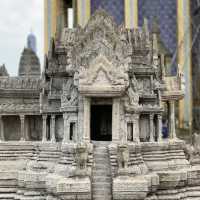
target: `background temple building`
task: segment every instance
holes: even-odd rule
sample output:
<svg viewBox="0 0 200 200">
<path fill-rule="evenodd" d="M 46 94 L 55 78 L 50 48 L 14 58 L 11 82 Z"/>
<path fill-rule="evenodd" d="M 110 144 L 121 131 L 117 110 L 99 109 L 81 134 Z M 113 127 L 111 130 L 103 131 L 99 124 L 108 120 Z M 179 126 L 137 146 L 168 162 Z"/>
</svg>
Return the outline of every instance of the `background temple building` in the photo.
<svg viewBox="0 0 200 200">
<path fill-rule="evenodd" d="M 200 102 L 200 95 L 198 91 L 200 91 L 198 82 L 199 72 L 199 63 L 198 58 L 199 50 L 198 46 L 199 36 L 196 38 L 198 14 L 194 14 L 198 6 L 198 0 L 185 0 L 181 1 L 171 0 L 164 1 L 156 0 L 108 0 L 75 0 L 77 1 L 69 0 L 45 0 L 45 52 L 47 52 L 49 44 L 50 38 L 55 36 L 56 30 L 60 30 L 65 26 L 67 26 L 68 20 L 72 18 L 68 12 L 71 8 L 73 11 L 74 26 L 80 25 L 84 26 L 90 17 L 95 11 L 96 9 L 101 8 L 105 10 L 114 18 L 118 25 L 124 23 L 127 28 L 132 28 L 141 27 L 143 23 L 143 19 L 147 18 L 149 22 L 149 27 L 151 31 L 152 29 L 153 22 L 157 19 L 158 26 L 160 30 L 160 36 L 163 46 L 168 57 L 166 57 L 166 67 L 171 74 L 176 74 L 178 63 L 184 73 L 186 85 L 186 95 L 184 100 L 180 101 L 177 113 L 179 125 L 180 128 L 187 128 L 191 129 L 192 127 L 199 130 Z"/>
<path fill-rule="evenodd" d="M 18 72 L 18 76 L 14 77 L 10 77 L 4 65 L 0 67 L 0 84 L 1 96 L 0 100 L 1 124 L 1 131 L 2 137 L 1 139 L 10 141 L 11 140 L 27 140 L 25 139 L 37 140 L 42 137 L 38 134 L 42 132 L 42 127 L 39 105 L 39 96 L 41 81 L 41 70 L 40 63 L 39 59 L 36 54 L 36 39 L 34 34 L 29 34 L 27 38 L 27 45 L 22 52 L 19 62 Z M 21 130 L 24 132 L 21 135 Z"/>
</svg>

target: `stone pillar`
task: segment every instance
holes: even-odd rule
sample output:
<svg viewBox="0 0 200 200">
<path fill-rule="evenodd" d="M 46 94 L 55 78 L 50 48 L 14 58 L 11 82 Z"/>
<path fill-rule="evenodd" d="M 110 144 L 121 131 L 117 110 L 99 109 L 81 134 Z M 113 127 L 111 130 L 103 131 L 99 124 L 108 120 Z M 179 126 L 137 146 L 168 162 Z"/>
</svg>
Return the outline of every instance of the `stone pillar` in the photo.
<svg viewBox="0 0 200 200">
<path fill-rule="evenodd" d="M 0 115 L 0 141 L 5 141 L 4 132 L 4 126 L 3 117 L 4 116 Z"/>
<path fill-rule="evenodd" d="M 28 138 L 29 132 L 29 127 L 31 122 L 31 118 L 30 120 L 27 116 L 24 121 L 25 124 L 24 125 L 25 131 L 24 129 L 25 140 L 29 140 L 29 136 Z"/>
<path fill-rule="evenodd" d="M 162 134 L 162 115 L 160 114 L 158 114 L 157 119 L 157 132 L 158 142 L 162 142 L 163 139 Z"/>
<path fill-rule="evenodd" d="M 42 117 L 43 121 L 43 125 L 42 136 L 42 142 L 46 142 L 47 140 L 47 115 L 43 115 Z"/>
<path fill-rule="evenodd" d="M 51 137 L 51 142 L 56 142 L 55 133 L 55 115 L 51 115 L 51 128 L 50 126 L 51 130 L 50 128 L 51 135 L 50 133 Z"/>
<path fill-rule="evenodd" d="M 77 122 L 78 121 L 74 122 L 73 131 L 74 135 L 73 136 L 73 141 L 76 142 L 77 142 Z"/>
<path fill-rule="evenodd" d="M 129 127 L 130 128 L 128 125 L 128 120 L 125 120 L 124 127 L 125 132 L 124 130 L 124 132 L 125 136 L 124 134 L 124 139 L 125 141 L 129 141 L 128 135 L 129 136 L 130 131 Z"/>
<path fill-rule="evenodd" d="M 25 131 L 25 115 L 20 115 L 21 129 L 21 139 L 19 140 L 24 141 L 26 140 Z"/>
<path fill-rule="evenodd" d="M 91 99 L 86 97 L 85 97 L 83 101 L 85 102 L 83 102 L 84 106 L 84 111 L 82 112 L 84 112 L 83 116 L 84 114 L 84 118 L 83 121 L 84 119 L 83 130 L 83 140 L 87 142 L 90 142 L 90 121 L 91 115 L 90 117 L 91 113 L 90 114 L 91 110 Z"/>
<path fill-rule="evenodd" d="M 119 141 L 120 139 L 119 135 L 120 131 L 120 100 L 119 98 L 115 98 L 114 100 L 113 98 L 112 114 L 112 141 Z"/>
<path fill-rule="evenodd" d="M 84 113 L 84 106 L 83 99 L 84 99 L 80 94 L 78 104 L 78 115 L 77 130 L 77 142 L 79 142 L 83 140 L 83 129 L 84 117 L 83 119 Z"/>
<path fill-rule="evenodd" d="M 133 141 L 136 142 L 140 142 L 139 129 L 139 114 L 133 114 Z"/>
<path fill-rule="evenodd" d="M 70 127 L 69 120 L 68 122 L 69 117 L 67 113 L 65 113 L 63 114 L 64 124 L 64 130 L 63 143 L 66 143 L 70 141 Z"/>
<path fill-rule="evenodd" d="M 176 135 L 175 124 L 175 103 L 174 101 L 170 101 L 169 104 L 169 129 L 170 139 L 176 139 Z"/>
<path fill-rule="evenodd" d="M 152 114 L 150 114 L 150 127 L 149 131 L 150 137 L 150 142 L 154 142 L 154 121 L 153 123 L 154 115 Z"/>
</svg>

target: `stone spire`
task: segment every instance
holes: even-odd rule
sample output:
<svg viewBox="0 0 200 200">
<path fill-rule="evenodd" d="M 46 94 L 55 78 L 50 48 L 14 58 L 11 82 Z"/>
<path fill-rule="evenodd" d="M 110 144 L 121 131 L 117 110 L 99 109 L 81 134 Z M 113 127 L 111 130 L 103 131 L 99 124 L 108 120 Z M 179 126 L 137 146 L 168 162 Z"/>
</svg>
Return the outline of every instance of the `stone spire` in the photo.
<svg viewBox="0 0 200 200">
<path fill-rule="evenodd" d="M 32 49 L 32 51 L 34 51 L 36 55 L 37 53 L 37 41 L 36 37 L 32 32 L 31 30 L 31 33 L 28 35 L 27 40 L 27 48 Z"/>
<path fill-rule="evenodd" d="M 9 75 L 5 66 L 5 64 L 4 64 L 0 66 L 0 76 L 9 76 Z"/>
<path fill-rule="evenodd" d="M 39 59 L 33 50 L 29 48 L 24 48 L 24 49 L 20 58 L 19 68 L 18 73 L 19 76 L 40 76 L 41 72 L 41 69 Z"/>
<path fill-rule="evenodd" d="M 166 55 L 169 55 L 170 53 L 168 49 L 166 47 L 164 43 L 161 38 L 161 33 L 158 20 L 155 16 L 152 23 L 152 34 L 155 34 L 157 36 L 158 46 L 159 53 Z"/>
</svg>

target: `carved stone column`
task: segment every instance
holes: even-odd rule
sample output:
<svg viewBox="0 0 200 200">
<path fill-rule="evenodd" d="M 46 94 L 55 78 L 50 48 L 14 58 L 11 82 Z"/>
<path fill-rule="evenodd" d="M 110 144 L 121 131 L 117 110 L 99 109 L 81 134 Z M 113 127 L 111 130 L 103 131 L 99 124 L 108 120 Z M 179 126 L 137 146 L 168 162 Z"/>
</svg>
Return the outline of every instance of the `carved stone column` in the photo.
<svg viewBox="0 0 200 200">
<path fill-rule="evenodd" d="M 77 142 L 79 142 L 83 140 L 83 127 L 84 119 L 83 121 L 84 111 L 84 106 L 83 99 L 84 99 L 80 94 L 78 104 L 78 116 L 77 131 Z"/>
<path fill-rule="evenodd" d="M 47 140 L 47 115 L 43 115 L 42 117 L 43 121 L 43 125 L 42 136 L 42 142 L 46 142 Z"/>
<path fill-rule="evenodd" d="M 51 115 L 51 128 L 50 126 L 51 130 L 50 128 L 51 135 L 50 133 L 51 137 L 51 142 L 56 142 L 55 133 L 55 115 Z"/>
<path fill-rule="evenodd" d="M 169 129 L 170 139 L 176 139 L 176 135 L 175 124 L 175 103 L 174 101 L 170 101 L 169 104 Z"/>
<path fill-rule="evenodd" d="M 91 116 L 90 117 L 91 113 L 90 114 L 91 107 L 91 99 L 86 97 L 85 97 L 83 101 L 84 107 L 84 117 L 83 121 L 84 119 L 83 130 L 83 140 L 87 142 L 90 142 L 90 122 L 91 118 L 90 120 Z"/>
<path fill-rule="evenodd" d="M 25 131 L 25 115 L 20 115 L 21 129 L 21 139 L 19 140 L 24 141 L 26 140 Z"/>
<path fill-rule="evenodd" d="M 4 132 L 4 126 L 3 117 L 4 116 L 0 115 L 0 141 L 5 141 Z"/>
<path fill-rule="evenodd" d="M 112 114 L 112 141 L 119 141 L 120 137 L 119 138 L 120 126 L 120 100 L 119 98 L 115 98 L 114 100 L 113 98 Z"/>
<path fill-rule="evenodd" d="M 162 115 L 160 114 L 158 114 L 157 119 L 157 132 L 158 142 L 162 142 L 163 139 L 162 134 Z"/>
<path fill-rule="evenodd" d="M 150 127 L 149 131 L 150 137 L 150 142 L 154 142 L 154 131 L 153 133 L 154 129 L 154 121 L 153 123 L 154 115 L 152 114 L 150 114 Z"/>
<path fill-rule="evenodd" d="M 124 133 L 125 131 L 124 135 L 125 133 L 124 138 L 125 141 L 130 141 L 129 138 L 130 135 L 129 135 L 131 131 L 130 125 L 129 127 L 128 125 L 128 121 L 126 118 L 124 125 L 124 131 L 125 129 Z"/>
<path fill-rule="evenodd" d="M 68 119 L 69 119 L 69 115 L 66 113 L 63 114 L 64 124 L 64 130 L 63 143 L 66 143 L 70 141 L 70 125 Z"/>
<path fill-rule="evenodd" d="M 133 141 L 136 142 L 140 142 L 139 127 L 139 114 L 133 114 Z"/>
<path fill-rule="evenodd" d="M 75 137 L 74 138 L 75 142 L 78 142 L 78 119 L 75 124 Z"/>
</svg>

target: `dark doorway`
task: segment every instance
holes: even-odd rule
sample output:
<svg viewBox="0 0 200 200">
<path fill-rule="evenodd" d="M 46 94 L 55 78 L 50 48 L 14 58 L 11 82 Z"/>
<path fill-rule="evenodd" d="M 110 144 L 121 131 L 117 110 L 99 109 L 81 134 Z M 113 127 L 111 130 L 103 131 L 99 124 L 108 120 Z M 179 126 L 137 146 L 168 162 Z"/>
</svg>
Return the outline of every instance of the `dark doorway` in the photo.
<svg viewBox="0 0 200 200">
<path fill-rule="evenodd" d="M 95 105 L 91 106 L 91 140 L 102 141 L 111 141 L 112 139 L 112 106 L 110 105 Z"/>
</svg>

